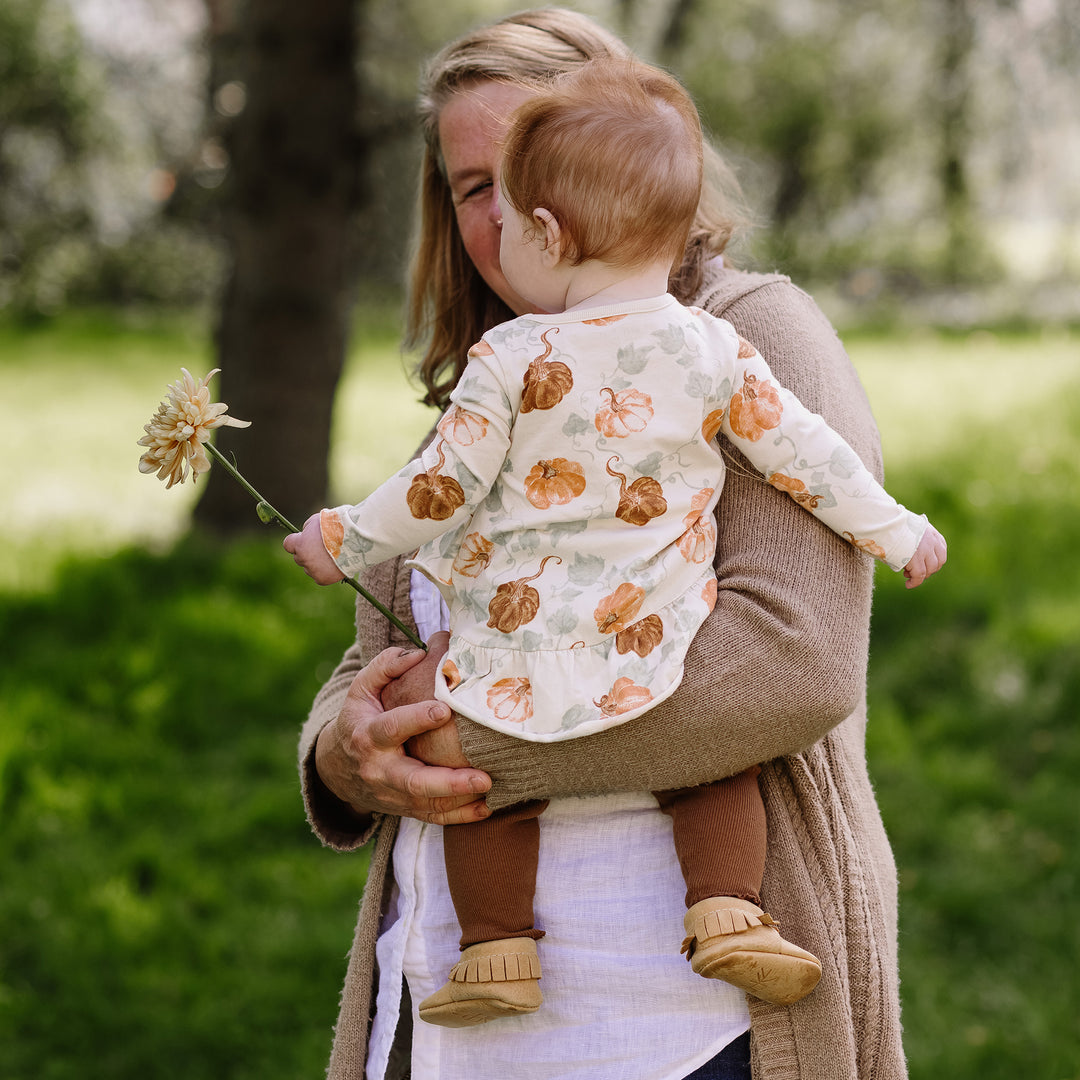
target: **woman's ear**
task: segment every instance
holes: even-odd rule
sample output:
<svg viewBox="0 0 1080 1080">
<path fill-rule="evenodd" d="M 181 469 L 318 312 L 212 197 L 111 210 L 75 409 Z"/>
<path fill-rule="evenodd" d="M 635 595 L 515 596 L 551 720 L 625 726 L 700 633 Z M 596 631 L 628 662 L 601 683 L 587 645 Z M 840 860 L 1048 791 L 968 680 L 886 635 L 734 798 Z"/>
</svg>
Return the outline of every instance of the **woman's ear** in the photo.
<svg viewBox="0 0 1080 1080">
<path fill-rule="evenodd" d="M 563 258 L 561 229 L 557 220 L 546 208 L 535 208 L 532 216 L 543 235 L 542 257 L 545 265 L 551 268 L 555 267 Z"/>
</svg>

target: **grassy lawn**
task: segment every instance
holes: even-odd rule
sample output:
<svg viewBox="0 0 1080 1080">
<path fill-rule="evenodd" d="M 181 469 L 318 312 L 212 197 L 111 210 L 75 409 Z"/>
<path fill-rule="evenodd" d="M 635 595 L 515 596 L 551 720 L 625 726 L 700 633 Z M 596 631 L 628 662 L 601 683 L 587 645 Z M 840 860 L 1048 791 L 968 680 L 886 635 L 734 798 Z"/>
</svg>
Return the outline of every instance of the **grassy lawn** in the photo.
<svg viewBox="0 0 1080 1080">
<path fill-rule="evenodd" d="M 0 326 L 0 384 L 4 389 L 0 482 L 8 556 L 0 567 L 0 702 L 0 1076 L 4 1080 L 290 1078 L 322 1075 L 366 856 L 341 857 L 318 848 L 301 815 L 294 761 L 298 721 L 351 635 L 351 596 L 312 586 L 279 550 L 277 535 L 220 550 L 182 537 L 193 491 L 165 488 L 136 471 L 140 430 L 182 364 L 199 375 L 211 365 L 205 334 L 190 324 L 134 324 L 81 315 L 31 330 Z M 1080 565 L 1073 555 L 1080 532 L 1080 334 L 953 337 L 925 334 L 848 340 L 882 428 L 892 491 L 932 515 L 950 540 L 950 567 L 927 587 L 908 594 L 895 574 L 881 573 L 875 609 L 869 739 L 871 766 L 900 867 L 905 1027 L 913 1080 L 949 1078 L 1079 1080 L 1074 961 L 1080 950 L 1075 777 L 1080 767 Z M 402 460 L 430 422 L 405 382 L 390 326 L 373 318 L 359 340 L 340 397 L 332 476 L 341 498 L 357 497 Z M 346 422 L 362 411 L 383 423 L 360 432 Z"/>
</svg>

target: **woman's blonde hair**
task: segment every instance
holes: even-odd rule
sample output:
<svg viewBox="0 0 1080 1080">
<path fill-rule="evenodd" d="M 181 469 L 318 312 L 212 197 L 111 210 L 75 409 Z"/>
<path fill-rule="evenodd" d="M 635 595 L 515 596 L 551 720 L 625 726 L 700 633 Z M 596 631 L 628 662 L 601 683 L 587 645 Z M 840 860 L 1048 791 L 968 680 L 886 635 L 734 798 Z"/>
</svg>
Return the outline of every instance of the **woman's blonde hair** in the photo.
<svg viewBox="0 0 1080 1080">
<path fill-rule="evenodd" d="M 468 350 L 486 330 L 515 315 L 488 287 L 467 256 L 459 233 L 439 140 L 439 117 L 444 106 L 459 91 L 478 82 L 493 81 L 542 89 L 554 78 L 596 59 L 632 59 L 632 52 L 617 37 L 586 16 L 561 8 L 545 8 L 518 13 L 473 31 L 445 47 L 432 59 L 422 78 L 418 113 L 425 144 L 420 184 L 418 228 L 409 277 L 410 289 L 406 313 L 406 348 L 423 348 L 419 371 L 428 403 L 444 407 L 464 368 Z M 669 282 L 672 293 L 688 302 L 699 290 L 707 260 L 723 252 L 744 219 L 737 182 L 717 154 L 706 146 L 705 180 L 699 207 L 687 240 L 684 260 Z"/>
<path fill-rule="evenodd" d="M 697 111 L 682 85 L 667 73 L 636 60 L 596 60 L 558 78 L 517 110 L 503 144 L 501 182 L 507 199 L 535 232 L 541 231 L 531 216 L 536 207 L 546 208 L 559 225 L 563 258 L 573 265 L 596 259 L 615 267 L 636 268 L 655 262 L 682 263 L 688 232 L 699 205 L 702 181 L 702 135 Z"/>
</svg>

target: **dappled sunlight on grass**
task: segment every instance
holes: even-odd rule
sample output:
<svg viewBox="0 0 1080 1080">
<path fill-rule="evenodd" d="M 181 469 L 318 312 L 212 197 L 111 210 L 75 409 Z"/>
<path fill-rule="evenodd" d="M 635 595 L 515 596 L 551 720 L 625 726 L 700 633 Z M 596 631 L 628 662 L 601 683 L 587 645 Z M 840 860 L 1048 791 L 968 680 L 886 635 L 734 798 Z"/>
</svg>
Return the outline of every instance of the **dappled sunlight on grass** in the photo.
<svg viewBox="0 0 1080 1080">
<path fill-rule="evenodd" d="M 213 366 L 205 339 L 192 329 L 104 325 L 75 319 L 25 332 L 0 326 L 0 368 L 8 420 L 0 433 L 8 557 L 0 571 L 0 700 L 0 860 L 15 868 L 0 892 L 0 1077 L 75 1080 L 88 1072 L 111 1078 L 221 1076 L 236 1080 L 316 1076 L 323 1072 L 366 856 L 326 853 L 307 831 L 297 789 L 294 743 L 301 718 L 352 636 L 352 594 L 313 586 L 282 554 L 276 534 L 223 548 L 184 539 L 192 486 L 170 490 L 137 472 L 141 429 L 182 364 L 198 375 Z M 933 519 L 951 543 L 944 572 L 911 593 L 891 571 L 879 572 L 873 626 L 868 743 L 870 766 L 900 868 L 902 984 L 912 1079 L 1005 1080 L 1035 1072 L 1059 1080 L 1080 1075 L 1070 988 L 1080 946 L 1075 778 L 1080 768 L 1080 562 L 1074 556 L 1080 532 L 1080 336 L 986 336 L 857 337 L 849 344 L 882 428 L 891 491 Z M 404 374 L 389 327 L 361 335 L 337 402 L 333 478 L 337 498 L 356 499 L 405 460 L 432 421 Z"/>
</svg>

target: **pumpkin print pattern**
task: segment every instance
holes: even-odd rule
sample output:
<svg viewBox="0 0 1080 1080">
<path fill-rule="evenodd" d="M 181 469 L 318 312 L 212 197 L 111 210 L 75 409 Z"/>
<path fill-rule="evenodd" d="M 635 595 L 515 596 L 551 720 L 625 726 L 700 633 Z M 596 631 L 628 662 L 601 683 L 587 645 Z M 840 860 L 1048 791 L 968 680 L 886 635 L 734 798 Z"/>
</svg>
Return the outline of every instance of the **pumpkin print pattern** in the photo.
<svg viewBox="0 0 1080 1080">
<path fill-rule="evenodd" d="M 713 411 L 708 414 L 702 424 L 701 433 L 703 439 L 707 442 L 711 442 L 717 435 L 721 429 L 726 414 L 725 409 L 721 408 Z"/>
<path fill-rule="evenodd" d="M 521 406 L 521 413 L 527 413 L 534 410 L 549 410 L 557 406 L 573 386 L 573 377 L 570 368 L 562 362 L 549 360 L 553 348 L 548 339 L 548 333 L 558 333 L 558 328 L 554 327 L 540 335 L 546 350 L 531 362 L 523 378 L 523 390 Z"/>
<path fill-rule="evenodd" d="M 617 392 L 610 387 L 604 386 L 601 391 L 601 395 L 607 395 L 608 402 L 597 411 L 594 422 L 597 430 L 606 437 L 625 438 L 631 434 L 644 431 L 654 414 L 651 395 L 632 388 Z"/>
<path fill-rule="evenodd" d="M 600 700 L 593 702 L 599 707 L 602 714 L 606 716 L 616 716 L 647 705 L 652 699 L 652 693 L 645 687 L 636 685 L 629 677 L 620 677 L 615 682 L 608 693 L 602 696 Z"/>
<path fill-rule="evenodd" d="M 574 316 L 527 316 L 495 326 L 474 348 L 432 445 L 358 507 L 340 507 L 323 517 L 328 549 L 346 574 L 419 547 L 412 564 L 438 585 L 450 609 L 451 645 L 440 666 L 437 694 L 457 712 L 509 734 L 542 742 L 573 738 L 618 724 L 652 707 L 678 684 L 689 640 L 717 603 L 715 514 L 726 475 L 720 434 L 767 480 L 863 551 L 902 554 L 914 529 L 842 442 L 777 382 L 762 357 L 725 322 L 664 297 L 629 309 L 604 309 L 585 325 Z"/>
<path fill-rule="evenodd" d="M 773 473 L 768 479 L 772 486 L 788 494 L 801 506 L 810 511 L 815 510 L 824 497 L 823 495 L 810 493 L 803 481 L 778 473 Z"/>
<path fill-rule="evenodd" d="M 554 505 L 565 505 L 583 493 L 586 487 L 586 479 L 581 464 L 562 458 L 555 458 L 550 460 L 542 460 L 532 467 L 525 481 L 525 494 L 530 503 L 538 509 L 547 509 Z"/>
<path fill-rule="evenodd" d="M 597 630 L 602 634 L 614 634 L 625 629 L 637 615 L 645 598 L 644 589 L 629 582 L 622 582 L 613 593 L 604 598 L 595 610 L 593 615 Z"/>
<path fill-rule="evenodd" d="M 644 659 L 663 639 L 663 622 L 659 615 L 654 613 L 618 632 L 615 639 L 617 653 L 624 655 L 632 651 Z"/>
<path fill-rule="evenodd" d="M 753 373 L 745 372 L 741 389 L 732 396 L 729 408 L 729 423 L 735 434 L 744 439 L 754 442 L 758 441 L 764 433 L 779 426 L 783 412 L 783 407 L 776 387 L 769 380 L 759 381 Z"/>
<path fill-rule="evenodd" d="M 471 446 L 486 436 L 489 421 L 485 418 L 454 405 L 450 408 L 439 422 L 437 429 L 446 441 L 465 447 Z"/>
<path fill-rule="evenodd" d="M 718 595 L 718 582 L 715 577 L 711 577 L 706 584 L 702 592 L 702 598 L 706 605 L 709 612 L 713 610 L 717 601 Z"/>
<path fill-rule="evenodd" d="M 884 548 L 880 544 L 869 538 L 857 538 L 850 532 L 844 532 L 842 535 L 852 546 L 859 550 L 867 553 L 878 559 L 884 560 L 887 554 Z"/>
<path fill-rule="evenodd" d="M 452 477 L 438 474 L 445 463 L 443 445 L 439 444 L 437 464 L 430 469 L 415 476 L 406 495 L 406 500 L 413 518 L 440 521 L 448 519 L 465 503 L 464 492 L 459 482 Z"/>
<path fill-rule="evenodd" d="M 446 681 L 447 686 L 452 692 L 461 682 L 461 676 L 457 666 L 453 660 L 446 658 L 443 663 L 440 670 Z"/>
<path fill-rule="evenodd" d="M 523 677 L 508 677 L 496 681 L 486 695 L 488 706 L 497 719 L 516 724 L 523 724 L 533 717 L 533 702 L 531 685 L 528 679 Z"/>
<path fill-rule="evenodd" d="M 692 500 L 690 513 L 683 520 L 685 531 L 678 540 L 678 549 L 687 563 L 694 564 L 701 564 L 712 558 L 716 542 L 716 527 L 714 517 L 706 512 L 706 508 L 714 493 L 714 488 L 705 488 L 696 494 Z"/>
<path fill-rule="evenodd" d="M 664 514 L 668 508 L 661 484 L 651 477 L 645 476 L 637 478 L 630 485 L 626 485 L 626 476 L 612 469 L 612 462 L 618 461 L 618 457 L 613 457 L 607 462 L 606 472 L 620 481 L 620 494 L 619 503 L 615 513 L 616 517 L 632 525 L 644 526 L 651 520 Z"/>
<path fill-rule="evenodd" d="M 322 511 L 320 515 L 320 530 L 324 546 L 332 558 L 337 559 L 340 555 L 345 534 L 344 523 L 338 513 L 328 509 Z"/>
<path fill-rule="evenodd" d="M 528 584 L 541 576 L 548 561 L 553 559 L 558 563 L 562 562 L 558 556 L 546 556 L 535 574 L 499 585 L 494 596 L 488 606 L 489 619 L 487 625 L 504 633 L 511 633 L 524 624 L 530 622 L 536 617 L 540 604 L 539 592 Z"/>
<path fill-rule="evenodd" d="M 475 531 L 466 536 L 453 562 L 452 566 L 454 573 L 470 578 L 476 578 L 490 566 L 494 546 L 493 542 Z"/>
</svg>

